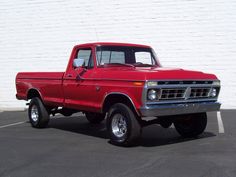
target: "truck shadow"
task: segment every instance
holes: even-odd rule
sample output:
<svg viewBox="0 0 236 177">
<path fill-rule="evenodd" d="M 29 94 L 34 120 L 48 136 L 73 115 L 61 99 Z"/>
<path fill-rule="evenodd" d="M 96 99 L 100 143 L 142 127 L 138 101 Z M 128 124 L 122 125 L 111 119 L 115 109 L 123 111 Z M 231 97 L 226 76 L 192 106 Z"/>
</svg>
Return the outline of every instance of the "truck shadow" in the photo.
<svg viewBox="0 0 236 177">
<path fill-rule="evenodd" d="M 143 130 L 141 139 L 139 142 L 139 146 L 150 147 L 157 146 L 161 146 L 180 143 L 191 141 L 195 141 L 197 139 L 201 139 L 208 138 L 216 136 L 214 133 L 210 132 L 205 132 L 198 137 L 196 138 L 184 138 L 179 135 L 176 131 L 174 127 L 172 127 L 165 129 L 158 125 L 152 125 L 147 127 Z"/>
<path fill-rule="evenodd" d="M 55 119 L 51 119 L 48 128 L 53 128 L 61 130 L 85 135 L 90 136 L 106 139 L 109 141 L 108 132 L 107 134 L 105 122 L 100 123 L 102 124 L 93 125 L 89 123 L 88 122 L 84 116 L 78 116 L 76 117 L 70 117 L 68 118 L 64 117 L 60 117 Z M 139 141 L 135 146 L 152 147 L 157 146 L 161 146 L 180 143 L 196 140 L 196 139 L 196 138 L 183 138 L 176 132 L 175 128 L 171 127 L 166 129 L 158 125 L 151 125 L 144 128 L 143 129 L 141 137 Z M 214 133 L 210 132 L 205 132 L 201 135 L 200 135 L 197 139 L 201 139 L 208 138 L 216 136 Z"/>
<path fill-rule="evenodd" d="M 53 128 L 71 132 L 74 133 L 83 134 L 85 135 L 97 137 L 105 139 L 109 139 L 109 138 L 106 131 L 105 123 L 97 124 L 94 125 L 89 123 L 84 116 L 80 116 L 74 117 L 66 117 L 52 118 L 49 123 L 48 128 Z"/>
</svg>

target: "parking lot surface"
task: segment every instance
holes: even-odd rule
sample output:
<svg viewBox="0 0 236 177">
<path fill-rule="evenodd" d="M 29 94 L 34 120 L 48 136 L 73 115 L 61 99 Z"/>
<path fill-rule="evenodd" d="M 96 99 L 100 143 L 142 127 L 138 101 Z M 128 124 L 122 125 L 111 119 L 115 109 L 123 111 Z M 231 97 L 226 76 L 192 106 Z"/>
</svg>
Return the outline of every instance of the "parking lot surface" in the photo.
<svg viewBox="0 0 236 177">
<path fill-rule="evenodd" d="M 152 125 L 144 128 L 139 144 L 133 147 L 118 147 L 110 144 L 106 132 L 105 123 L 98 125 L 90 125 L 82 114 L 76 114 L 71 117 L 64 117 L 59 115 L 51 119 L 48 127 L 44 129 L 35 129 L 28 123 L 27 112 L 23 111 L 13 112 L 0 112 L 0 177 L 7 177 L 65 177 L 151 177 L 155 176 L 166 177 L 236 177 L 236 110 L 221 110 L 221 113 L 208 113 L 208 125 L 205 132 L 197 139 L 185 139 L 180 137 L 173 127 L 165 129 L 157 125 Z"/>
</svg>

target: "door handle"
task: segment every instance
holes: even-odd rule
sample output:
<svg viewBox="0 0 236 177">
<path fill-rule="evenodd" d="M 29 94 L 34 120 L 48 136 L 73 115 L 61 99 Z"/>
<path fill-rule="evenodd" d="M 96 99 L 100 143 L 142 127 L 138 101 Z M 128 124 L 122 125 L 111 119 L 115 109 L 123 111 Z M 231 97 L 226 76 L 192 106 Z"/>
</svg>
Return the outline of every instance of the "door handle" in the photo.
<svg viewBox="0 0 236 177">
<path fill-rule="evenodd" d="M 96 90 L 97 92 L 100 91 L 100 86 L 96 86 Z"/>
<path fill-rule="evenodd" d="M 72 74 L 68 74 L 67 77 L 72 77 Z"/>
</svg>

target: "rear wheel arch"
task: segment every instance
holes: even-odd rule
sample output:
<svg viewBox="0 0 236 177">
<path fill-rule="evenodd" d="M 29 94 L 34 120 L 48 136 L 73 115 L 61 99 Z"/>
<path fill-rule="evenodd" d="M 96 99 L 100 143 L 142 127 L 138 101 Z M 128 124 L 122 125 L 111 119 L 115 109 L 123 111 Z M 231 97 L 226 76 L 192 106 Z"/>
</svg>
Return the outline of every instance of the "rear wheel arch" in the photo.
<svg viewBox="0 0 236 177">
<path fill-rule="evenodd" d="M 38 89 L 32 88 L 28 90 L 27 95 L 27 100 L 29 100 L 33 98 L 37 97 L 43 101 L 41 94 Z"/>
<path fill-rule="evenodd" d="M 108 112 L 109 108 L 113 105 L 117 103 L 122 103 L 126 105 L 132 109 L 135 114 L 136 112 L 137 116 L 141 116 L 140 115 L 135 106 L 135 105 L 130 97 L 126 94 L 118 92 L 112 92 L 114 93 L 110 93 L 105 96 L 102 106 L 102 113 L 104 113 Z"/>
<path fill-rule="evenodd" d="M 42 103 L 45 107 L 47 110 L 49 114 L 51 114 L 51 110 L 54 108 L 55 108 L 57 107 L 53 107 L 45 104 L 44 100 L 42 96 L 42 95 L 39 90 L 35 88 L 32 88 L 28 90 L 27 95 L 27 100 L 32 100 L 34 98 L 38 98 L 40 99 Z"/>
</svg>

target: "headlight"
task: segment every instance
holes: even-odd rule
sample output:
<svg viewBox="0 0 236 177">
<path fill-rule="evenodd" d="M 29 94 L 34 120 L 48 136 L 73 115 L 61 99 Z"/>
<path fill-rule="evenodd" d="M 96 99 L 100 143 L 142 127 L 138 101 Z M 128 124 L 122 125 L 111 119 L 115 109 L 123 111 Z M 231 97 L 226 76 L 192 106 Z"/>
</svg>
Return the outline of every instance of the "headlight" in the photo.
<svg viewBox="0 0 236 177">
<path fill-rule="evenodd" d="M 212 88 L 210 92 L 210 97 L 216 97 L 217 95 L 217 89 L 216 88 Z"/>
<path fill-rule="evenodd" d="M 157 100 L 158 96 L 157 95 L 157 91 L 153 89 L 152 89 L 148 91 L 148 95 L 147 96 L 149 100 L 154 101 L 152 100 Z"/>
<path fill-rule="evenodd" d="M 220 86 L 220 80 L 215 80 L 217 81 L 213 81 L 212 85 L 219 86 Z"/>
</svg>

